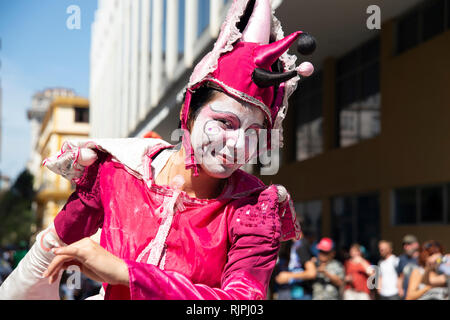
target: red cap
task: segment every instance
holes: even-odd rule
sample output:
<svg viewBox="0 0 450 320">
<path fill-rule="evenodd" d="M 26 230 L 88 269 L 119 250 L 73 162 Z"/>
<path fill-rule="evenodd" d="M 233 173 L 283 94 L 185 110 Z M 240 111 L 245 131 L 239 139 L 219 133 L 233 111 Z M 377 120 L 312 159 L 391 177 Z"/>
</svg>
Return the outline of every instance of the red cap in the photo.
<svg viewBox="0 0 450 320">
<path fill-rule="evenodd" d="M 334 246 L 333 240 L 329 238 L 322 238 L 318 244 L 317 244 L 316 248 L 321 251 L 325 251 L 328 252 L 332 250 Z"/>
</svg>

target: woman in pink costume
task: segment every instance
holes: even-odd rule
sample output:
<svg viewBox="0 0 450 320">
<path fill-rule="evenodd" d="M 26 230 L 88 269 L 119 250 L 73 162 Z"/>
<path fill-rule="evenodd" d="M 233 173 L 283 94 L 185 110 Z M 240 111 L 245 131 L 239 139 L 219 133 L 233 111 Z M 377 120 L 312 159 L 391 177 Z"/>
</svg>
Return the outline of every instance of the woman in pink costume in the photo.
<svg viewBox="0 0 450 320">
<path fill-rule="evenodd" d="M 238 168 L 266 150 L 258 146 L 258 137 L 268 149 L 277 147 L 280 142 L 272 139 L 282 129 L 281 124 L 287 112 L 287 102 L 301 76 L 309 76 L 314 69 L 307 61 L 296 68 L 294 57 L 286 53 L 289 47 L 298 40 L 300 53 L 310 54 L 315 48 L 313 37 L 299 31 L 284 38 L 279 21 L 273 16 L 269 0 L 235 0 L 232 5 L 213 50 L 196 66 L 188 84 L 181 114 L 182 143 L 174 146 L 160 139 L 102 139 L 85 142 L 68 141 L 63 145 L 61 153 L 44 161 L 45 166 L 75 183 L 76 189 L 50 227 L 40 233 L 31 250 L 0 288 L 0 299 L 58 299 L 58 285 L 62 268 L 76 264 L 88 277 L 104 283 L 98 299 L 265 299 L 268 283 L 276 261 L 280 242 L 301 236 L 290 197 L 284 187 L 275 185 L 266 186 L 258 179 Z M 100 245 L 88 238 L 102 228 Z M 269 135 L 262 138 L 260 133 L 267 129 Z"/>
</svg>

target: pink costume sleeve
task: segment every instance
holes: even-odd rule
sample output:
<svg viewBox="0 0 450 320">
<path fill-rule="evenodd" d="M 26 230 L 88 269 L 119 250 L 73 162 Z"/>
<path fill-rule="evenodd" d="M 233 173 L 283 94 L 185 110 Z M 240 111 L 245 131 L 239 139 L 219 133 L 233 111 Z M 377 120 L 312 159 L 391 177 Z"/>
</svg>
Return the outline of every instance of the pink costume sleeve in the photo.
<svg viewBox="0 0 450 320">
<path fill-rule="evenodd" d="M 194 284 L 185 276 L 177 272 L 162 270 L 153 265 L 126 260 L 129 270 L 131 299 L 187 299 L 191 300 L 202 299 L 210 300 L 223 299 L 229 300 L 240 299 L 265 299 L 268 284 L 275 265 L 280 244 L 281 232 L 278 198 L 275 186 L 271 186 L 261 193 L 256 204 L 243 206 L 237 209 L 231 218 L 229 233 L 231 244 L 228 254 L 228 261 L 223 270 L 220 288 L 214 288 L 201 284 Z"/>
<path fill-rule="evenodd" d="M 96 233 L 103 223 L 104 212 L 100 196 L 99 176 L 100 176 L 102 162 L 106 159 L 107 154 L 98 151 L 98 159 L 91 165 L 86 168 L 81 178 L 76 181 L 76 190 L 71 195 L 62 210 L 59 212 L 54 221 L 55 229 L 59 237 L 68 245 L 85 237 L 88 237 Z"/>
</svg>

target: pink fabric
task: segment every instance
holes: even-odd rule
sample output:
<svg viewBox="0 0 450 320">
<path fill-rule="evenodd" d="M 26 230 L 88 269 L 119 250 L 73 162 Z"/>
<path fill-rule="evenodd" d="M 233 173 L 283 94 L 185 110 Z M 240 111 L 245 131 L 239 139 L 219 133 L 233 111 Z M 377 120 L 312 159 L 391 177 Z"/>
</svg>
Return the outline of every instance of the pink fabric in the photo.
<svg viewBox="0 0 450 320">
<path fill-rule="evenodd" d="M 256 68 L 262 68 L 270 71 L 272 64 L 292 45 L 302 32 L 298 31 L 276 42 L 264 45 L 251 42 L 239 42 L 235 44 L 233 50 L 222 55 L 219 59 L 217 67 L 212 73 L 201 82 L 197 83 L 194 87 L 188 89 L 185 100 L 184 107 L 182 111 L 182 128 L 186 130 L 192 92 L 206 81 L 212 82 L 219 86 L 227 93 L 239 99 L 243 99 L 262 110 L 270 125 L 268 129 L 272 128 L 275 119 L 281 106 L 282 100 L 277 100 L 273 103 L 275 92 L 275 87 L 260 88 L 253 82 L 252 75 Z M 256 102 L 251 102 L 246 100 L 246 96 L 253 98 Z M 262 103 L 266 108 L 261 107 Z M 279 92 L 284 94 L 284 91 Z"/>
<path fill-rule="evenodd" d="M 232 96 L 245 101 L 262 110 L 269 123 L 268 129 L 281 129 L 282 122 L 286 115 L 288 98 L 296 88 L 299 77 L 295 77 L 284 84 L 283 83 L 275 93 L 275 87 L 265 88 L 259 88 L 253 81 L 253 71 L 257 68 L 262 68 L 266 70 L 272 70 L 272 64 L 278 59 L 282 63 L 284 72 L 296 70 L 295 65 L 295 57 L 286 53 L 289 48 L 302 32 L 298 31 L 285 38 L 280 23 L 273 14 L 270 0 L 256 0 L 247 24 L 242 32 L 238 27 L 250 3 L 250 0 L 234 0 L 221 27 L 221 30 L 212 50 L 203 57 L 193 70 L 187 87 L 185 100 L 181 112 L 181 128 L 187 130 L 187 119 L 189 114 L 191 97 L 194 91 L 206 82 L 213 82 L 221 87 L 226 92 Z M 186 157 L 186 169 L 194 169 L 194 175 L 197 175 L 197 164 L 188 137 L 183 136 L 183 143 L 187 152 Z M 269 131 L 267 146 L 271 148 L 270 132 Z M 282 143 L 282 133 L 279 141 Z"/>
<path fill-rule="evenodd" d="M 187 90 L 181 116 L 182 129 L 184 129 L 183 142 L 187 155 L 185 160 L 186 169 L 194 168 L 194 175 L 198 174 L 197 165 L 187 130 L 187 125 L 191 100 L 193 92 L 206 82 L 211 82 L 217 85 L 230 95 L 238 99 L 243 100 L 253 105 L 261 110 L 264 114 L 269 124 L 268 129 L 273 129 L 274 122 L 282 105 L 285 91 L 284 84 L 280 85 L 277 92 L 275 92 L 275 87 L 261 88 L 254 84 L 252 74 L 256 68 L 262 68 L 268 70 L 272 70 L 272 65 L 282 54 L 286 52 L 302 32 L 298 31 L 276 42 L 263 45 L 257 43 L 241 41 L 234 45 L 233 50 L 222 55 L 218 61 L 217 68 L 201 81 Z M 270 137 L 270 130 L 269 131 L 267 144 L 269 149 L 271 148 Z"/>
<path fill-rule="evenodd" d="M 141 262 L 136 262 L 137 258 L 155 236 L 161 221 L 157 210 L 172 191 L 169 187 L 152 184 L 150 189 L 146 183 L 127 172 L 122 164 L 111 161 L 111 156 L 99 152 L 99 158 L 92 166 L 88 167 L 68 202 L 55 219 L 55 228 L 60 238 L 68 244 L 95 233 L 102 226 L 101 245 L 109 251 L 128 262 L 130 277 L 130 287 L 105 285 L 105 299 L 265 299 L 268 282 L 276 261 L 282 233 L 295 235 L 295 230 L 283 231 L 282 222 L 287 217 L 292 226 L 292 218 L 287 200 L 280 208 L 275 186 L 267 187 L 255 177 L 238 169 L 229 179 L 227 187 L 218 199 L 204 200 L 192 198 L 182 192 L 184 210 L 176 212 L 166 241 L 164 262 L 156 266 L 146 263 L 149 253 L 145 254 Z M 150 150 L 149 155 L 156 151 Z"/>
</svg>

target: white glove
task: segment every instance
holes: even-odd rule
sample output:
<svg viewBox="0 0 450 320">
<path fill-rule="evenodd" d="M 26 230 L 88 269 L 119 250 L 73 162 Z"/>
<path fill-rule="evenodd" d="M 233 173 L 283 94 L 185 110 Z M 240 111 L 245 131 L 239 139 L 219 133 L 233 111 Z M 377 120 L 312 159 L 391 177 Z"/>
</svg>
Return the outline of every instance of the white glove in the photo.
<svg viewBox="0 0 450 320">
<path fill-rule="evenodd" d="M 58 279 L 50 285 L 47 278 L 43 278 L 42 275 L 49 265 L 55 256 L 50 249 L 57 247 L 66 246 L 56 233 L 53 223 L 47 228 L 39 233 L 34 244 L 29 251 L 21 261 L 17 267 L 7 278 L 0 287 L 0 300 L 59 300 L 59 284 L 62 273 L 60 273 Z"/>
</svg>

